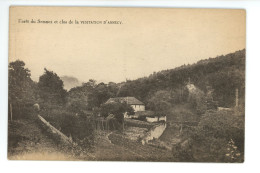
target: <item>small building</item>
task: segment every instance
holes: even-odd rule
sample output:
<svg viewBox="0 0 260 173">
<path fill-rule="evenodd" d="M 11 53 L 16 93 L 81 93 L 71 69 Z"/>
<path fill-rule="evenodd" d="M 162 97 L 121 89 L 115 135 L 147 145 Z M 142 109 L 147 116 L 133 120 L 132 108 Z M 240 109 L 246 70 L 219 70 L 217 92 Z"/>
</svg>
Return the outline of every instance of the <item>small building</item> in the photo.
<svg viewBox="0 0 260 173">
<path fill-rule="evenodd" d="M 131 106 L 134 110 L 134 112 L 143 111 L 145 111 L 145 107 L 144 103 L 140 101 L 134 97 L 114 97 L 116 98 L 111 98 L 105 103 L 116 103 L 114 102 L 121 103 L 126 103 L 126 104 Z"/>
<path fill-rule="evenodd" d="M 146 111 L 139 111 L 134 113 L 136 114 L 132 115 L 127 115 L 127 114 L 126 112 L 124 116 L 125 118 L 138 119 L 142 121 L 146 121 L 151 123 L 154 122 L 164 122 L 162 121 L 166 122 L 166 116 L 161 116 L 155 115 L 157 114 L 153 111 L 148 110 Z"/>
<path fill-rule="evenodd" d="M 162 117 L 156 116 L 154 117 L 146 117 L 146 121 L 149 122 L 158 122 L 163 121 L 161 122 L 166 122 L 167 117 L 165 116 L 160 116 Z"/>
</svg>

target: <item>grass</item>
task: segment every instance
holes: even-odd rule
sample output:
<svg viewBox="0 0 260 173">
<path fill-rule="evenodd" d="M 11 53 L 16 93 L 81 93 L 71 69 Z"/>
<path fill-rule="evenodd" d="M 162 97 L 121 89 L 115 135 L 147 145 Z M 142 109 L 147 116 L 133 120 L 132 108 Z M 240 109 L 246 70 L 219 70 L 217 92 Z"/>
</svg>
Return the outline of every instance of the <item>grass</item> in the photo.
<svg viewBox="0 0 260 173">
<path fill-rule="evenodd" d="M 8 121 L 8 159 L 13 160 L 72 160 L 73 156 L 60 150 L 59 146 L 50 138 L 49 138 L 48 134 L 44 133 L 34 118 L 32 119 L 21 119 L 13 121 Z"/>
</svg>

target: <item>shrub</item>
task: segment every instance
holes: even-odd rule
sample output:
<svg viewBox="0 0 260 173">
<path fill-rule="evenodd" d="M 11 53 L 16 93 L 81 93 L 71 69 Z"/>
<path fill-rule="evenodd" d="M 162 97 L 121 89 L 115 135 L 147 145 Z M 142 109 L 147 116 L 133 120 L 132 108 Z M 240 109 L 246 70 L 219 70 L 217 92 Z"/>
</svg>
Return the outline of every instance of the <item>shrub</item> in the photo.
<svg viewBox="0 0 260 173">
<path fill-rule="evenodd" d="M 81 146 L 87 150 L 92 148 L 91 147 L 93 146 L 94 142 L 94 129 L 90 119 L 85 116 L 79 116 L 65 110 L 52 110 L 52 112 L 47 112 L 49 113 L 42 116 L 56 128 L 66 135 L 67 137 L 71 137 L 73 141 L 77 143 Z"/>
<path fill-rule="evenodd" d="M 193 142 L 193 146 L 199 146 L 199 148 L 203 148 L 203 152 L 207 154 L 207 161 L 220 162 L 226 162 L 225 154 L 227 153 L 227 145 L 230 141 L 234 141 L 233 145 L 237 146 L 237 149 L 240 154 L 238 160 L 243 161 L 244 143 L 244 118 L 240 116 L 236 116 L 233 112 L 217 111 L 210 111 L 212 112 L 207 112 L 202 116 L 200 121 L 198 125 L 191 133 L 191 138 Z M 199 157 L 203 154 L 198 154 L 198 159 Z"/>
</svg>

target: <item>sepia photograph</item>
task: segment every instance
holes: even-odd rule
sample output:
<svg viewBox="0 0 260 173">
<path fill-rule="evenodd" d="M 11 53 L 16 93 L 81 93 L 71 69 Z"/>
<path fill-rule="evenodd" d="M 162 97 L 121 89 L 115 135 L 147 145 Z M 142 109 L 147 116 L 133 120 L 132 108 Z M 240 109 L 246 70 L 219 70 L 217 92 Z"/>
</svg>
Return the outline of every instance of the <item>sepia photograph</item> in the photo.
<svg viewBox="0 0 260 173">
<path fill-rule="evenodd" d="M 125 161 L 158 162 L 191 162 L 244 163 L 245 119 L 245 84 L 246 50 L 246 11 L 242 9 L 172 8 L 98 7 L 10 6 L 9 11 L 8 106 L 8 160 L 49 160 L 84 161 Z"/>
</svg>

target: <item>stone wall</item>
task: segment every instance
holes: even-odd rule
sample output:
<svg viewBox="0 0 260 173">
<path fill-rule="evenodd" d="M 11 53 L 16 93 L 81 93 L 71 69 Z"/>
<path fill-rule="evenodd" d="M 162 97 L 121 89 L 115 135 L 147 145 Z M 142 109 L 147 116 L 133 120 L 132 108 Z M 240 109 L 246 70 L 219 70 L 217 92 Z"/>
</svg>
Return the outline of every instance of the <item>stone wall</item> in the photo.
<svg viewBox="0 0 260 173">
<path fill-rule="evenodd" d="M 59 138 L 63 143 L 72 145 L 76 145 L 77 144 L 73 142 L 71 138 L 68 137 L 54 127 L 47 121 L 42 117 L 39 114 L 38 117 L 44 126 L 51 131 L 52 134 L 59 137 Z"/>
<path fill-rule="evenodd" d="M 150 140 L 157 139 L 161 136 L 166 128 L 166 124 L 158 124 L 160 125 L 156 125 L 149 130 L 142 140 L 142 144 L 148 143 Z"/>
</svg>

